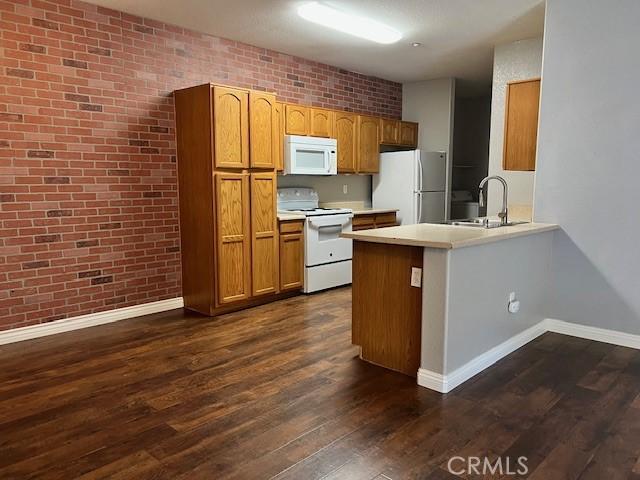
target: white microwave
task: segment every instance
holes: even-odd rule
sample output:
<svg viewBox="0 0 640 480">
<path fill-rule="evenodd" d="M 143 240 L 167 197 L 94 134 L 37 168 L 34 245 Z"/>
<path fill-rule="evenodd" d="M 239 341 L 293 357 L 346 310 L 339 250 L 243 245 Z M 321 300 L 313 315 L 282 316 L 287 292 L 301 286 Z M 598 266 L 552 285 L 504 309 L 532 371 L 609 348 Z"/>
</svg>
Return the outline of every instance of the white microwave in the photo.
<svg viewBox="0 0 640 480">
<path fill-rule="evenodd" d="M 337 175 L 337 139 L 306 136 L 285 135 L 285 157 L 284 174 L 311 175 Z"/>
</svg>

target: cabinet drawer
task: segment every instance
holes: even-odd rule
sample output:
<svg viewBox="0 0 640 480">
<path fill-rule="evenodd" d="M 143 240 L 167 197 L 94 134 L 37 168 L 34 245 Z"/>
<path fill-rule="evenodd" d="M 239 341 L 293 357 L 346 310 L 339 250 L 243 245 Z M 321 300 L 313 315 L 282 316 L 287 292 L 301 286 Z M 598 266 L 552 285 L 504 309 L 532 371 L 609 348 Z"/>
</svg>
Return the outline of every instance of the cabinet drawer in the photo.
<svg viewBox="0 0 640 480">
<path fill-rule="evenodd" d="M 352 227 L 354 231 L 375 228 L 375 216 L 371 214 L 363 214 L 359 215 L 355 215 L 352 220 Z"/>
<path fill-rule="evenodd" d="M 295 233 L 299 233 L 303 231 L 304 221 L 300 220 L 291 220 L 287 221 L 279 221 L 279 228 L 280 234 Z"/>
<path fill-rule="evenodd" d="M 375 221 L 376 227 L 391 226 L 396 226 L 396 214 L 397 213 L 393 212 L 378 214 L 375 217 Z"/>
</svg>

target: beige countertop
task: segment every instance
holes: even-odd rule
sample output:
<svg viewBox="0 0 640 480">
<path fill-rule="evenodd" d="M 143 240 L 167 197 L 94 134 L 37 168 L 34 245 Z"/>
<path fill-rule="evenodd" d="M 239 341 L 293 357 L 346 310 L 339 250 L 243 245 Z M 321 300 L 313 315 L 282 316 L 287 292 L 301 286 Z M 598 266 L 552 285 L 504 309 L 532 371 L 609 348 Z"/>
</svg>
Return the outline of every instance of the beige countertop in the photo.
<svg viewBox="0 0 640 480">
<path fill-rule="evenodd" d="M 377 208 L 366 207 L 362 208 L 353 208 L 353 215 L 375 214 L 390 213 L 399 211 L 398 209 L 390 208 Z"/>
<path fill-rule="evenodd" d="M 550 231 L 558 229 L 558 225 L 553 224 L 529 223 L 519 225 L 489 229 L 484 228 L 431 224 L 424 224 L 408 225 L 342 233 L 343 237 L 361 241 L 445 249 L 453 249 L 495 242 L 507 239 Z"/>
<path fill-rule="evenodd" d="M 304 220 L 307 218 L 303 215 L 299 214 L 293 214 L 277 212 L 277 218 L 279 221 L 300 220 Z"/>
</svg>

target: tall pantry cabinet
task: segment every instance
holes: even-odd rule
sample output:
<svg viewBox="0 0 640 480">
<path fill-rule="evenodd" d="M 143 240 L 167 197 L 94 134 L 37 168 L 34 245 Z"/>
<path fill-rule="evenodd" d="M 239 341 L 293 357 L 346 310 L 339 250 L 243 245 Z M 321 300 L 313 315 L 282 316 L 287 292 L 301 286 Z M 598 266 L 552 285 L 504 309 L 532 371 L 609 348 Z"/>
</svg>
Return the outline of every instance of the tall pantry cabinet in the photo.
<svg viewBox="0 0 640 480">
<path fill-rule="evenodd" d="M 207 84 L 176 91 L 175 96 L 181 240 L 183 271 L 183 294 L 185 307 L 211 316 L 234 304 L 279 291 L 279 245 L 276 200 L 276 169 L 279 163 L 281 118 L 274 94 Z"/>
</svg>

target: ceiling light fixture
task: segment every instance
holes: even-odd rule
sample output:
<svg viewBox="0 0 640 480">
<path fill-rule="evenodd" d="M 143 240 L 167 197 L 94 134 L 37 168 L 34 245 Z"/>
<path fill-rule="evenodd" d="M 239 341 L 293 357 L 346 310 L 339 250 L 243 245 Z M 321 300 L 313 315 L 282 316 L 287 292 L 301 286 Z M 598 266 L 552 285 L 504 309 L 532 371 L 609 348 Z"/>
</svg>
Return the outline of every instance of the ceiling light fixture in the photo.
<svg viewBox="0 0 640 480">
<path fill-rule="evenodd" d="M 422 46 L 422 43 L 418 42 L 415 42 L 411 43 L 411 46 L 414 47 L 418 47 Z"/>
<path fill-rule="evenodd" d="M 298 9 L 298 15 L 307 20 L 348 34 L 383 44 L 391 44 L 397 42 L 402 38 L 402 34 L 396 30 L 388 26 L 374 20 L 349 14 L 335 9 L 317 2 L 311 2 L 301 5 Z"/>
</svg>

